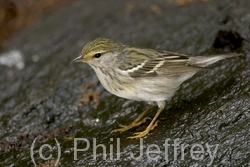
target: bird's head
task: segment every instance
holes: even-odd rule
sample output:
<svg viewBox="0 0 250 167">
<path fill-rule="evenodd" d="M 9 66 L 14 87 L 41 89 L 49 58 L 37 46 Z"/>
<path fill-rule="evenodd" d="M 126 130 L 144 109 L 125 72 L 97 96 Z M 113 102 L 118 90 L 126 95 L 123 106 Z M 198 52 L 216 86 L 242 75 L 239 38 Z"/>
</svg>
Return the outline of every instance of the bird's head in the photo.
<svg viewBox="0 0 250 167">
<path fill-rule="evenodd" d="M 112 40 L 104 38 L 98 38 L 86 44 L 83 48 L 81 52 L 80 56 L 73 60 L 73 62 L 85 62 L 91 65 L 98 66 L 103 65 L 107 65 L 112 59 L 116 55 L 117 55 L 122 47 L 122 45 Z"/>
</svg>

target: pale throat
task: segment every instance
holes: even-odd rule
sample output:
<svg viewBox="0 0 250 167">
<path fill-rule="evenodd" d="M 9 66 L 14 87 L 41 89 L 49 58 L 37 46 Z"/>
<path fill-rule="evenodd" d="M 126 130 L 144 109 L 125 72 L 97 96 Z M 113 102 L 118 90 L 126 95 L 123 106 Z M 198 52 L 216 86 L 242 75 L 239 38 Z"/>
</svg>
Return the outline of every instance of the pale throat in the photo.
<svg viewBox="0 0 250 167">
<path fill-rule="evenodd" d="M 108 78 L 109 77 L 111 79 L 108 74 L 103 70 L 102 71 L 100 67 L 95 67 L 97 66 L 89 65 L 92 67 L 96 74 L 99 80 L 105 89 L 111 92 L 112 92 L 112 90 L 110 86 L 110 85 L 107 80 Z"/>
</svg>

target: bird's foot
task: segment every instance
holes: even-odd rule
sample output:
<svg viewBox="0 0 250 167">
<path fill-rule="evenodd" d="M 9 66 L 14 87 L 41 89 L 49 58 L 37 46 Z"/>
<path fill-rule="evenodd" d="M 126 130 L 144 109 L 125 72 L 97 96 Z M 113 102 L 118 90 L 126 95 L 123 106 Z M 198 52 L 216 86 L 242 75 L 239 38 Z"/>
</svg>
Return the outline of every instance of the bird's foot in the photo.
<svg viewBox="0 0 250 167">
<path fill-rule="evenodd" d="M 144 131 L 140 132 L 137 132 L 133 134 L 135 135 L 127 138 L 128 139 L 134 139 L 141 138 L 145 136 L 152 130 L 157 126 L 158 126 L 158 121 L 156 121 L 155 124 L 151 125 L 148 126 Z"/>
<path fill-rule="evenodd" d="M 110 132 L 113 133 L 120 132 L 121 133 L 128 130 L 141 125 L 142 124 L 144 124 L 147 120 L 151 120 L 151 118 L 148 118 L 148 117 L 138 122 L 133 122 L 129 125 L 119 125 L 120 128 L 116 129 Z"/>
</svg>

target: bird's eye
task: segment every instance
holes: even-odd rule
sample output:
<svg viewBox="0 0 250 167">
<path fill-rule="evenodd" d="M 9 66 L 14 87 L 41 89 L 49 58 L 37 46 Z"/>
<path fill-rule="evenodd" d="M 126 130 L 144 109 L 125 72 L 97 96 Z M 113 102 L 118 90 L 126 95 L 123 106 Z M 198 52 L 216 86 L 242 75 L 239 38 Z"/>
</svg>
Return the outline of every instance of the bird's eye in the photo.
<svg viewBox="0 0 250 167">
<path fill-rule="evenodd" d="M 93 56 L 96 58 L 100 58 L 101 57 L 101 53 L 98 53 Z"/>
</svg>

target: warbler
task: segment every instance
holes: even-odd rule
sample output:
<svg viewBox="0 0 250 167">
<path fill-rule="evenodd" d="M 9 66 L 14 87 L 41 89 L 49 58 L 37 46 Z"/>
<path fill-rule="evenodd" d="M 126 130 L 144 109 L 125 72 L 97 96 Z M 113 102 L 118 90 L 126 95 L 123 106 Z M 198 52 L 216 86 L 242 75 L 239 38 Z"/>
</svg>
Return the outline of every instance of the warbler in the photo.
<svg viewBox="0 0 250 167">
<path fill-rule="evenodd" d="M 135 133 L 134 136 L 128 138 L 133 139 L 140 138 L 145 136 L 157 126 L 157 118 L 165 107 L 166 101 L 170 100 L 183 82 L 193 76 L 197 72 L 207 69 L 205 67 L 220 60 L 231 57 L 240 56 L 241 54 L 232 53 L 230 54 L 210 56 L 189 56 L 167 51 L 157 51 L 157 50 L 134 47 L 124 45 L 112 40 L 104 38 L 98 38 L 86 44 L 83 48 L 79 57 L 73 60 L 75 62 L 84 62 L 90 65 L 94 70 L 99 80 L 106 90 L 115 95 L 124 98 L 139 101 L 146 101 L 149 105 L 129 126 L 122 125 L 117 129 L 111 132 L 123 132 L 140 125 L 146 121 L 146 119 L 142 119 L 149 110 L 156 104 L 158 105 L 158 111 L 150 123 L 144 131 Z"/>
</svg>

